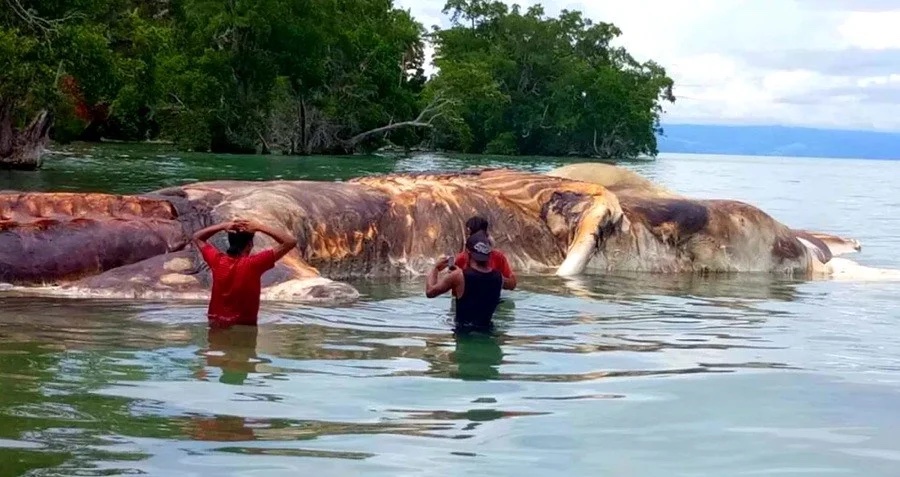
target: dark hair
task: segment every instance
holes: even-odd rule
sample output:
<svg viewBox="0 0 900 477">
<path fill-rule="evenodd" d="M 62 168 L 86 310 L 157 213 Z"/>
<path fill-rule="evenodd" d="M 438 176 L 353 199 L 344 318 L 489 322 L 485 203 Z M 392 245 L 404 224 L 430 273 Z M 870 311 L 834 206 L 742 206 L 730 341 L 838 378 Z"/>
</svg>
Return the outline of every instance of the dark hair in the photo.
<svg viewBox="0 0 900 477">
<path fill-rule="evenodd" d="M 246 248 L 248 244 L 252 244 L 254 238 L 254 234 L 250 232 L 229 232 L 228 235 L 229 247 L 226 253 L 232 257 L 240 255 Z"/>
<path fill-rule="evenodd" d="M 468 219 L 465 225 L 469 236 L 478 232 L 482 232 L 487 233 L 489 224 L 485 218 L 481 216 L 473 216 Z"/>
</svg>

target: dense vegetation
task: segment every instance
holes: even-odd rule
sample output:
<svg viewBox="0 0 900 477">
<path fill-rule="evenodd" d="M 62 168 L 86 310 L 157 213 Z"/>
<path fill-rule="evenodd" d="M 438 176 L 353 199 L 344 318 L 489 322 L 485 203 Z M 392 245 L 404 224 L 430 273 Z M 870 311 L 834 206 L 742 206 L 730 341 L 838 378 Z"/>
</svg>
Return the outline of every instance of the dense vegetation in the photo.
<svg viewBox="0 0 900 477">
<path fill-rule="evenodd" d="M 621 33 L 613 24 L 592 22 L 577 12 L 563 11 L 557 19 L 546 16 L 539 5 L 526 10 L 484 0 L 448 0 L 444 12 L 453 20 L 450 29 L 428 31 L 406 11 L 394 8 L 391 0 L 0 0 L 0 160 L 12 145 L 14 134 L 44 110 L 52 113 L 54 140 L 171 140 L 184 149 L 305 154 L 348 152 L 391 144 L 403 147 L 420 146 L 473 153 L 627 156 L 656 153 L 656 135 L 663 101 L 674 101 L 672 85 L 663 68 L 654 63 L 639 64 L 623 49 L 609 44 Z M 423 75 L 425 41 L 434 43 L 437 72 L 430 80 Z"/>
</svg>

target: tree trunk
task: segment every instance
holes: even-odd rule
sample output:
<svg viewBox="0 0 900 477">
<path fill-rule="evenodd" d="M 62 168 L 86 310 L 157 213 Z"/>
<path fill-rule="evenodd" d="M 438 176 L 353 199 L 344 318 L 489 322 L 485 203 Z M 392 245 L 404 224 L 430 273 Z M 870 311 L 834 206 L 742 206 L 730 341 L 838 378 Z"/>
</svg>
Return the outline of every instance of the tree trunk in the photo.
<svg viewBox="0 0 900 477">
<path fill-rule="evenodd" d="M 35 170 L 41 167 L 45 148 L 49 141 L 49 131 L 53 121 L 52 114 L 47 111 L 40 111 L 25 129 L 20 130 L 13 126 L 12 105 L 8 102 L 1 102 L 0 107 L 0 169 L 29 170 Z"/>
<path fill-rule="evenodd" d="M 308 145 L 308 130 L 306 116 L 306 108 L 305 101 L 302 96 L 300 99 L 300 116 L 299 120 L 300 126 L 300 133 L 301 135 L 300 139 L 301 149 L 304 155 L 308 155 L 310 153 Z"/>
</svg>

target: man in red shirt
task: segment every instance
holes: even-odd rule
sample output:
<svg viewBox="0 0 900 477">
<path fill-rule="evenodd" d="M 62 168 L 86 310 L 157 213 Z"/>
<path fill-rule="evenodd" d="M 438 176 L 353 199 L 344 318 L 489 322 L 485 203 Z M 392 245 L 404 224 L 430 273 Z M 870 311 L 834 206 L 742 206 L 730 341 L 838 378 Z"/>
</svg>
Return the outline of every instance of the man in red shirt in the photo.
<svg viewBox="0 0 900 477">
<path fill-rule="evenodd" d="M 213 281 L 210 300 L 207 313 L 210 324 L 227 327 L 235 324 L 256 326 L 260 302 L 261 278 L 264 273 L 274 267 L 275 263 L 297 245 L 296 239 L 290 235 L 258 223 L 241 220 L 236 220 L 207 227 L 195 233 L 193 237 L 193 242 L 210 268 Z M 252 254 L 254 234 L 257 230 L 277 240 L 279 246 Z M 229 245 L 227 252 L 223 253 L 206 241 L 215 234 L 227 229 Z"/>
<path fill-rule="evenodd" d="M 491 250 L 488 261 L 488 268 L 500 271 L 503 278 L 503 289 L 511 290 L 515 289 L 517 282 L 516 276 L 512 270 L 505 255 L 499 250 L 495 248 Z M 467 220 L 466 227 L 469 238 L 480 231 L 489 238 L 488 231 L 489 222 L 484 218 L 479 216 L 473 216 Z M 468 266 L 468 254 L 464 251 L 457 254 L 454 261 L 454 265 L 461 269 L 465 270 Z"/>
</svg>

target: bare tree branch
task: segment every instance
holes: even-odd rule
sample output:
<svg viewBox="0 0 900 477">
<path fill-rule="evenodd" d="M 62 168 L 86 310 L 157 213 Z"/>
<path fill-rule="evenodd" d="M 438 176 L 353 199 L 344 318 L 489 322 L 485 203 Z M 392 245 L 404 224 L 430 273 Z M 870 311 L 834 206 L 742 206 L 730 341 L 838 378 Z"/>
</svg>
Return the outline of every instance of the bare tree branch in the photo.
<svg viewBox="0 0 900 477">
<path fill-rule="evenodd" d="M 67 21 L 77 18 L 81 18 L 85 16 L 77 12 L 70 12 L 58 19 L 46 19 L 37 15 L 34 9 L 24 7 L 19 0 L 5 0 L 5 2 L 18 17 L 27 25 L 39 30 L 45 34 L 55 33 L 59 25 Z"/>
<path fill-rule="evenodd" d="M 423 109 L 415 119 L 408 121 L 393 123 L 357 134 L 344 142 L 348 148 L 352 148 L 365 139 L 374 135 L 405 127 L 422 127 L 429 128 L 433 127 L 433 122 L 446 113 L 446 107 L 454 102 L 451 100 L 437 98 Z"/>
<path fill-rule="evenodd" d="M 618 121 L 612 129 L 604 133 L 599 145 L 598 142 L 598 131 L 595 127 L 593 137 L 593 151 L 596 156 L 606 158 L 614 157 L 626 149 L 627 143 L 620 134 L 620 132 L 624 126 L 624 122 Z"/>
<path fill-rule="evenodd" d="M 548 125 L 544 123 L 545 120 L 550 106 L 549 102 L 545 107 L 541 117 L 539 127 L 543 129 L 549 129 L 553 127 L 552 125 Z"/>
</svg>

